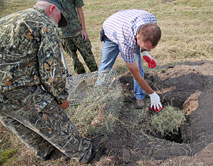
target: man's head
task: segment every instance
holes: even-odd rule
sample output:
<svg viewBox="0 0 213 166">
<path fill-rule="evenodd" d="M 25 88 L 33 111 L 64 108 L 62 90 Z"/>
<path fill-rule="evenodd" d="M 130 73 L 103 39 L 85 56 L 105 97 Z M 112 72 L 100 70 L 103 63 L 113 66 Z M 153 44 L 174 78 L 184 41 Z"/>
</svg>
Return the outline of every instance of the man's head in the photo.
<svg viewBox="0 0 213 166">
<path fill-rule="evenodd" d="M 37 0 L 37 4 L 36 2 L 35 6 L 40 8 L 44 10 L 50 19 L 56 23 L 60 26 L 66 26 L 67 24 L 67 22 L 63 14 L 63 11 L 62 4 L 61 0 Z"/>
<path fill-rule="evenodd" d="M 146 24 L 141 27 L 138 31 L 136 36 L 138 45 L 142 48 L 142 50 L 150 51 L 152 49 L 156 47 L 161 37 L 161 31 L 159 26 L 155 24 L 151 23 L 150 24 Z"/>
</svg>

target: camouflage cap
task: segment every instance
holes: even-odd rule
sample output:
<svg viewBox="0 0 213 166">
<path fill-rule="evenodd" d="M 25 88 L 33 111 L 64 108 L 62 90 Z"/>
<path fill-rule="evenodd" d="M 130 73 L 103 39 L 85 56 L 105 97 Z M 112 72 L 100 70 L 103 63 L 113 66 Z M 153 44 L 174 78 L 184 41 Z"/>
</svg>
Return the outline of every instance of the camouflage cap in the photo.
<svg viewBox="0 0 213 166">
<path fill-rule="evenodd" d="M 61 0 L 37 0 L 39 3 L 39 1 L 43 1 L 51 3 L 58 7 L 59 11 L 60 9 L 61 14 L 61 18 L 58 24 L 59 27 L 62 27 L 67 25 L 67 21 L 64 15 L 64 10 L 63 9 Z"/>
</svg>

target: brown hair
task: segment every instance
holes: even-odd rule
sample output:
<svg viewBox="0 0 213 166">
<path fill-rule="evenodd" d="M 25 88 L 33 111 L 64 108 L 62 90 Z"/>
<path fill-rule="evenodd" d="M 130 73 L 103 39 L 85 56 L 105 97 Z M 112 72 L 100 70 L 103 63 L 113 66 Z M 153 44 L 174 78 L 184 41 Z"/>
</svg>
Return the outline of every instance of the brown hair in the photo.
<svg viewBox="0 0 213 166">
<path fill-rule="evenodd" d="M 152 46 L 156 46 L 158 43 L 161 37 L 161 31 L 159 26 L 155 24 L 151 23 L 147 24 L 146 24 L 141 27 L 138 31 L 137 33 L 139 34 L 140 40 L 145 42 L 150 41 L 152 44 Z"/>
</svg>

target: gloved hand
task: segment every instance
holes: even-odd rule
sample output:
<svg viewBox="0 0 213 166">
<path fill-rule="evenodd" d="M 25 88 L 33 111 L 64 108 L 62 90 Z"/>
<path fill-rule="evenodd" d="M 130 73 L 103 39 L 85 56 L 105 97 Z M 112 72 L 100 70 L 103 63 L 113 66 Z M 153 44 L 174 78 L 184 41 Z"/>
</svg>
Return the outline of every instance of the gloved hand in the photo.
<svg viewBox="0 0 213 166">
<path fill-rule="evenodd" d="M 153 106 L 156 113 L 158 109 L 159 113 L 160 111 L 161 110 L 163 109 L 162 105 L 160 101 L 160 97 L 156 94 L 156 92 L 151 93 L 153 94 L 149 94 L 151 102 L 151 109 L 153 109 Z"/>
<path fill-rule="evenodd" d="M 142 52 L 143 58 L 147 63 L 150 69 L 151 68 L 155 68 L 156 67 L 156 63 L 154 59 L 151 57 L 147 51 L 144 51 Z"/>
<path fill-rule="evenodd" d="M 65 110 L 68 106 L 69 108 L 69 101 L 67 100 L 66 100 L 62 101 L 62 103 L 60 105 L 63 110 Z"/>
</svg>

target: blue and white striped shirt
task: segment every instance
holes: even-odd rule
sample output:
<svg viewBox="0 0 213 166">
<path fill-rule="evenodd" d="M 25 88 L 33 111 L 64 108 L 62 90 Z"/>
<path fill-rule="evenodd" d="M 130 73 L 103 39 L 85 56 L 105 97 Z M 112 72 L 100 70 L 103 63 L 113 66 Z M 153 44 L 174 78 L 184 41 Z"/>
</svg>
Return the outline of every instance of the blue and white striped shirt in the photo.
<svg viewBox="0 0 213 166">
<path fill-rule="evenodd" d="M 133 9 L 129 9 L 131 10 L 122 10 L 110 16 L 103 24 L 103 29 L 105 34 L 111 41 L 116 43 L 119 47 L 120 54 L 123 60 L 127 62 L 127 63 L 131 63 L 135 62 L 135 58 L 134 58 L 133 54 L 136 49 L 137 45 L 136 37 L 138 29 L 143 25 L 148 23 L 152 23 L 157 24 L 157 22 L 156 17 L 152 14 L 143 10 Z"/>
</svg>

